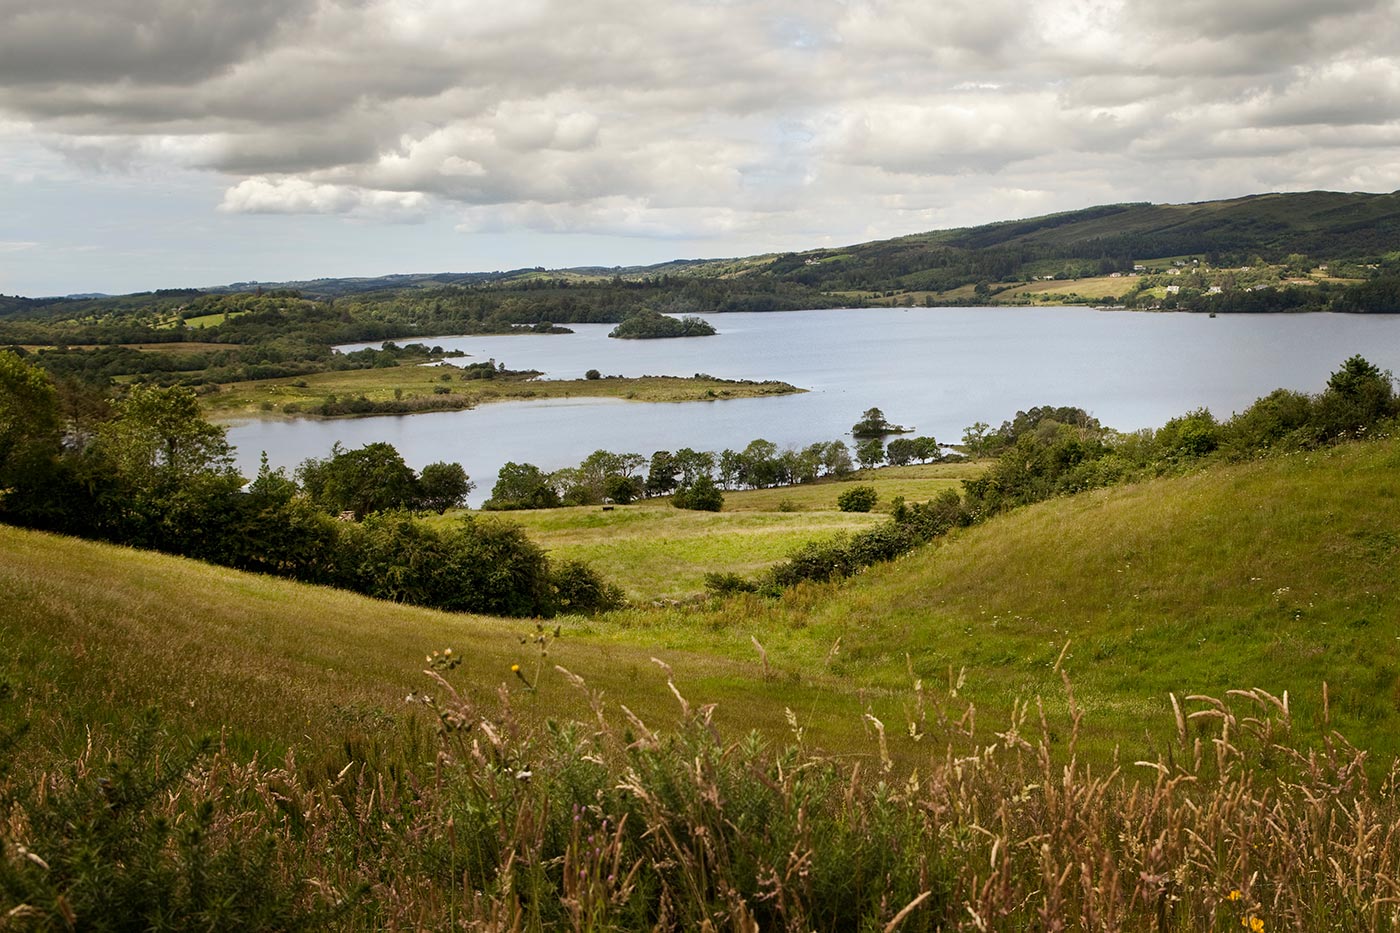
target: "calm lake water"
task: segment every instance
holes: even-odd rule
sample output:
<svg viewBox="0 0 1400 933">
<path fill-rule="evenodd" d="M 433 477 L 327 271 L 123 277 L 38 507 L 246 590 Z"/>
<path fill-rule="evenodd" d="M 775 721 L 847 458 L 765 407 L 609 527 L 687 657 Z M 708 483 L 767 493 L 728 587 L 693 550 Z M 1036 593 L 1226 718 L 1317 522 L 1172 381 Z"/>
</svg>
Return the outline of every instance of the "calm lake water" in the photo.
<svg viewBox="0 0 1400 933">
<path fill-rule="evenodd" d="M 786 447 L 843 437 L 866 408 L 880 407 L 889 419 L 946 442 L 958 442 L 965 427 L 979 420 L 997 424 L 1034 405 L 1078 405 L 1119 431 L 1159 426 L 1171 417 L 1204 405 L 1223 418 L 1279 386 L 1316 393 L 1342 361 L 1358 352 L 1382 368 L 1400 372 L 1400 315 L 1208 315 L 1103 311 L 1086 308 L 1026 309 L 1001 308 L 915 309 L 911 308 L 702 315 L 721 332 L 709 338 L 629 341 L 606 338 L 612 325 L 571 325 L 576 334 L 436 337 L 425 342 L 468 352 L 467 362 L 494 358 L 514 369 L 540 369 L 546 378 L 581 378 L 590 367 L 618 376 L 709 374 L 734 379 L 779 379 L 810 391 L 800 395 L 742 400 L 659 404 L 589 399 L 489 404 L 469 411 L 325 421 L 258 420 L 233 424 L 228 431 L 244 475 L 253 476 L 263 449 L 274 466 L 293 467 L 305 458 L 325 456 L 335 440 L 350 448 L 387 440 L 416 468 L 440 460 L 460 462 L 479 486 L 472 502 L 484 500 L 504 461 L 531 462 L 546 470 L 575 465 L 597 448 L 648 455 L 661 448 L 738 449 L 759 436 Z"/>
</svg>

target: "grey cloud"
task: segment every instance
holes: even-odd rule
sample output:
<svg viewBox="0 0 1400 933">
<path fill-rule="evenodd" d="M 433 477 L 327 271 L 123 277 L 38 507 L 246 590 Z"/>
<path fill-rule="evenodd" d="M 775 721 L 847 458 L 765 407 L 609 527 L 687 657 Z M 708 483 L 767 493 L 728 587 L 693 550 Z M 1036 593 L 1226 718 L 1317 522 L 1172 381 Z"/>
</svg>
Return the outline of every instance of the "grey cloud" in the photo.
<svg viewBox="0 0 1400 933">
<path fill-rule="evenodd" d="M 312 0 L 93 0 L 51 0 L 40 6 L 28 0 L 0 0 L 0 80 L 10 85 L 118 81 L 170 84 L 195 82 L 222 71 L 276 36 L 284 24 L 305 14 Z"/>
<path fill-rule="evenodd" d="M 1309 184 L 1325 175 L 1326 152 L 1338 151 L 1336 179 L 1365 178 L 1356 149 L 1382 151 L 1400 114 L 1397 0 L 1188 0 L 1171 6 L 1140 0 L 772 0 L 759 3 L 660 0 L 642 10 L 625 0 L 187 0 L 61 0 L 48 7 L 0 0 L 0 111 L 33 123 L 33 133 L 86 171 L 109 172 L 143 164 L 219 172 L 225 212 L 337 214 L 402 220 L 435 210 L 466 211 L 466 230 L 516 223 L 529 229 L 645 236 L 757 236 L 767 217 L 776 238 L 832 226 L 864 234 L 874 216 L 895 227 L 935 224 L 963 211 L 1060 209 L 1086 198 L 1162 197 L 1152 187 L 1201 185 L 1200 164 L 1229 165 L 1228 183 L 1271 181 L 1291 148 L 1311 151 Z M 1252 158 L 1268 170 L 1238 168 Z"/>
</svg>

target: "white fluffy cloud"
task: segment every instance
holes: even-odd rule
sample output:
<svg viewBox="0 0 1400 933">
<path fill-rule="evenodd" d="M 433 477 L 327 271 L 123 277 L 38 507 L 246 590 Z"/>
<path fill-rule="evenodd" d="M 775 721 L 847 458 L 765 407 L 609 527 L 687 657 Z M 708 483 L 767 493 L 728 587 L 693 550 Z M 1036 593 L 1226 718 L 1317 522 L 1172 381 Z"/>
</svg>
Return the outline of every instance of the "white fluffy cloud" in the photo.
<svg viewBox="0 0 1400 933">
<path fill-rule="evenodd" d="M 1179 200 L 1302 187 L 1395 189 L 1400 178 L 1400 0 L 1184 0 L 1175 4 L 1127 0 L 663 0 L 641 6 L 620 0 L 73 0 L 0 0 L 0 117 L 87 173 L 197 171 L 223 178 L 223 214 L 330 214 L 390 222 L 444 216 L 464 232 L 511 230 L 717 241 L 715 253 L 811 239 L 879 236 L 1118 200 Z"/>
</svg>

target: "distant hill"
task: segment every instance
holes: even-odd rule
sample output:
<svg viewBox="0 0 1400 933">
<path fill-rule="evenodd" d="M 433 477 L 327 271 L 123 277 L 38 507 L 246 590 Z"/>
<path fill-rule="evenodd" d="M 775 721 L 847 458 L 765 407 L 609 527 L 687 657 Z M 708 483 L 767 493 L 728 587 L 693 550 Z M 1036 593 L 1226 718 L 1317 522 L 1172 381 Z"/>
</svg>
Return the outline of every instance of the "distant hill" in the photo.
<svg viewBox="0 0 1400 933">
<path fill-rule="evenodd" d="M 640 280 L 670 277 L 771 278 L 820 290 L 924 288 L 942 291 L 982 279 L 999 280 L 1024 273 L 1028 266 L 1068 260 L 1103 266 L 1102 272 L 1131 268 L 1134 261 L 1194 254 L 1205 255 L 1222 262 L 1244 264 L 1257 257 L 1274 263 L 1296 253 L 1321 261 L 1381 259 L 1400 252 L 1400 192 L 1385 194 L 1322 192 L 1257 194 L 1236 199 L 1179 204 L 1121 203 L 973 227 L 937 231 L 843 247 L 731 259 L 679 260 L 655 265 L 624 267 L 537 268 L 478 274 L 429 274 L 265 284 L 265 288 L 296 288 L 309 295 L 330 295 L 459 284 L 507 284 L 534 279 Z M 246 283 L 228 289 L 248 290 Z"/>
<path fill-rule="evenodd" d="M 1349 281 L 1400 275 L 1400 194 L 1316 192 L 1270 194 L 1185 204 L 1122 203 L 965 228 L 942 230 L 843 247 L 725 259 L 678 260 L 647 266 L 585 267 L 550 270 L 540 267 L 488 272 L 407 273 L 373 277 L 323 278 L 283 282 L 241 282 L 199 289 L 167 289 L 127 297 L 0 298 L 0 317 L 56 320 L 140 309 L 169 314 L 192 296 L 292 291 L 313 299 L 347 298 L 372 303 L 402 298 L 450 304 L 467 292 L 530 291 L 529 309 L 514 308 L 518 323 L 617 320 L 641 307 L 671 313 L 851 306 L 911 293 L 929 303 L 969 303 L 986 294 L 988 284 L 1089 277 L 1132 272 L 1134 265 L 1166 258 L 1196 257 L 1212 266 L 1239 267 L 1253 263 L 1284 264 L 1306 269 L 1328 264 L 1346 264 Z M 631 293 L 581 302 L 578 296 L 581 289 L 632 289 Z"/>
</svg>

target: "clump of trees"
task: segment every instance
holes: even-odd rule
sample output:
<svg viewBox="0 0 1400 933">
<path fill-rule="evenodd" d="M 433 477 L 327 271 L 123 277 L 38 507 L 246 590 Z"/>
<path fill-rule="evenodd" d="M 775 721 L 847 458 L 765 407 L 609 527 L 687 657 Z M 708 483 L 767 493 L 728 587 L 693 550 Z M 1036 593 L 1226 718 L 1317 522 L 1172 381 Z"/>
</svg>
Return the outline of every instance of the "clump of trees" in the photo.
<svg viewBox="0 0 1400 933">
<path fill-rule="evenodd" d="M 688 510 L 717 512 L 721 510 L 724 502 L 722 493 L 709 476 L 702 475 L 691 484 L 680 488 L 670 498 L 675 507 Z"/>
<path fill-rule="evenodd" d="M 263 462 L 256 478 L 245 487 L 223 429 L 202 419 L 196 395 L 187 387 L 132 386 L 125 396 L 107 403 L 95 423 L 79 422 L 66 414 L 59 391 L 41 369 L 11 353 L 0 351 L 0 521 L 189 556 L 233 567 L 346 588 L 369 595 L 450 610 L 538 616 L 609 608 L 622 602 L 622 594 L 583 563 L 555 564 L 516 527 L 467 515 L 446 526 L 429 526 L 414 517 L 420 511 L 440 512 L 461 504 L 473 485 L 459 464 L 437 462 L 415 473 L 390 444 L 372 444 L 354 451 L 335 447 L 328 458 L 305 460 L 294 477 Z M 362 522 L 340 521 L 334 516 L 352 511 Z"/>
<path fill-rule="evenodd" d="M 881 410 L 875 406 L 866 410 L 859 421 L 852 426 L 851 433 L 856 439 L 877 438 L 882 438 L 891 434 L 909 433 L 909 428 L 889 422 Z"/>
<path fill-rule="evenodd" d="M 308 458 L 297 468 L 296 476 L 309 500 L 332 515 L 349 512 L 359 516 L 390 510 L 433 511 L 442 514 L 448 509 L 461 507 L 475 486 L 459 464 L 443 462 L 429 464 L 419 473 L 410 468 L 391 444 L 377 441 L 355 450 L 346 450 L 337 442 L 326 459 Z"/>
<path fill-rule="evenodd" d="M 718 453 L 685 448 L 674 451 L 658 450 L 648 458 L 635 454 L 597 450 L 576 467 L 566 468 L 549 473 L 530 463 L 507 463 L 501 468 L 490 498 L 481 506 L 487 510 L 532 509 L 611 502 L 625 504 L 636 499 L 680 495 L 680 502 L 701 501 L 705 506 L 682 505 L 687 508 L 709 508 L 724 491 L 747 488 L 771 488 L 813 482 L 820 478 L 846 476 L 855 470 L 850 449 L 840 440 L 781 450 L 767 439 L 756 439 L 739 451 L 727 449 Z M 699 496 L 691 496 L 698 487 L 703 491 Z"/>
<path fill-rule="evenodd" d="M 655 339 L 711 336 L 717 333 L 716 329 L 703 319 L 692 316 L 677 318 L 651 310 L 644 309 L 629 315 L 609 333 L 609 337 L 623 339 Z"/>
</svg>

